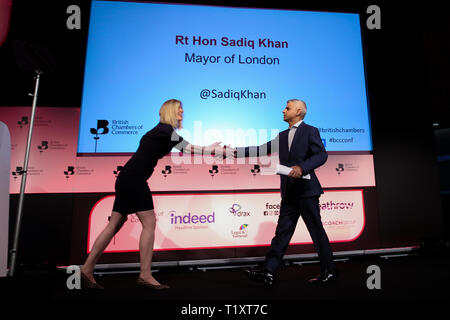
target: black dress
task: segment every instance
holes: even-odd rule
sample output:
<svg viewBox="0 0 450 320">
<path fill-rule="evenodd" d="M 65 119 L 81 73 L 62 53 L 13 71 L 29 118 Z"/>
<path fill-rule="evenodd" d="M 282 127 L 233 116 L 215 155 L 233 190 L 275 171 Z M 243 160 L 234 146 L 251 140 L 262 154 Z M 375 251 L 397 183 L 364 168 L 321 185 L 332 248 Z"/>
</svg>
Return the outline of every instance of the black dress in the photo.
<svg viewBox="0 0 450 320">
<path fill-rule="evenodd" d="M 139 146 L 135 154 L 129 160 L 121 170 L 117 178 L 115 185 L 115 198 L 113 210 L 125 216 L 129 214 L 153 209 L 154 207 L 151 193 L 147 181 L 151 176 L 158 161 L 160 159 L 171 151 L 174 147 L 181 151 L 186 147 L 189 143 L 176 133 L 171 125 L 160 123 L 149 131 L 141 138 Z"/>
</svg>

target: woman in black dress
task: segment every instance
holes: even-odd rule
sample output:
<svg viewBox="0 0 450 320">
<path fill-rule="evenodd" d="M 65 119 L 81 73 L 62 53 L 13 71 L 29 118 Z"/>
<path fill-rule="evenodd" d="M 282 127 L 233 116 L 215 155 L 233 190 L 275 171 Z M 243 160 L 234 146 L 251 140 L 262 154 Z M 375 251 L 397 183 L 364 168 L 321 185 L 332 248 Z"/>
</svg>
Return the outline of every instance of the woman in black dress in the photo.
<svg viewBox="0 0 450 320">
<path fill-rule="evenodd" d="M 97 238 L 88 257 L 81 269 L 81 276 L 86 287 L 102 289 L 103 287 L 96 283 L 93 274 L 96 263 L 113 237 L 120 229 L 126 220 L 128 214 L 136 213 L 142 225 L 142 231 L 139 242 L 140 260 L 140 274 L 136 284 L 156 289 L 165 289 L 170 287 L 159 283 L 152 275 L 151 268 L 156 220 L 151 192 L 147 183 L 159 159 L 169 153 L 174 147 L 185 153 L 202 154 L 211 154 L 215 152 L 216 156 L 223 156 L 223 147 L 219 147 L 220 142 L 204 147 L 191 145 L 176 133 L 175 129 L 181 128 L 183 113 L 182 103 L 178 100 L 172 99 L 165 102 L 160 109 L 160 123 L 145 134 L 141 139 L 139 147 L 135 154 L 128 161 L 118 175 L 115 186 L 115 201 L 109 223 Z"/>
</svg>

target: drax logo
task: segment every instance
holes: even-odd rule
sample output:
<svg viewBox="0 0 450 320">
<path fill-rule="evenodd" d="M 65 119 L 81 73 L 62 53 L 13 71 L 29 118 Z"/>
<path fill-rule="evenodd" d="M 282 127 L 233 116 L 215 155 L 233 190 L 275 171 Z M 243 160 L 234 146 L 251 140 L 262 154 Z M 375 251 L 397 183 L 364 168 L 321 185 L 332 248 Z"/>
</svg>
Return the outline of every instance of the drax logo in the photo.
<svg viewBox="0 0 450 320">
<path fill-rule="evenodd" d="M 230 214 L 231 213 L 235 216 L 250 216 L 250 212 L 242 211 L 241 212 L 242 207 L 238 204 L 237 205 L 236 203 L 232 205 L 230 209 L 229 207 Z"/>
<path fill-rule="evenodd" d="M 99 135 L 104 135 L 108 133 L 109 131 L 109 127 L 108 129 L 109 122 L 106 120 L 97 120 L 97 128 L 90 128 L 90 133 L 94 135 L 95 145 L 95 152 L 97 152 L 97 143 L 100 138 Z"/>
<path fill-rule="evenodd" d="M 24 128 L 22 127 L 28 124 L 28 116 L 23 116 L 21 120 L 19 121 L 18 122 L 18 123 L 20 127 L 20 128 Z"/>
<path fill-rule="evenodd" d="M 68 165 L 67 170 L 64 171 L 64 173 L 66 177 L 67 181 L 72 174 L 73 176 L 75 172 L 74 170 L 74 166 L 69 166 Z"/>
<path fill-rule="evenodd" d="M 241 208 L 242 207 L 238 204 L 233 204 L 229 210 L 230 212 L 231 213 L 235 215 Z"/>
</svg>

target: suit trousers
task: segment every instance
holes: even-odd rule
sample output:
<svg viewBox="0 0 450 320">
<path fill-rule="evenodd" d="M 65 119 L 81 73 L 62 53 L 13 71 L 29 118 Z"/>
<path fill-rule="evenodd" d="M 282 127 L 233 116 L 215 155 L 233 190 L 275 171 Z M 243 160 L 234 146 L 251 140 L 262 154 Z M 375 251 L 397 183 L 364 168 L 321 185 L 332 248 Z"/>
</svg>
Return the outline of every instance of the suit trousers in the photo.
<svg viewBox="0 0 450 320">
<path fill-rule="evenodd" d="M 308 230 L 319 257 L 321 270 L 335 270 L 332 251 L 328 237 L 323 227 L 320 214 L 319 200 L 319 196 L 304 198 L 296 197 L 291 194 L 282 199 L 280 209 L 280 213 L 276 229 L 275 235 L 272 240 L 270 248 L 265 259 L 265 269 L 271 273 L 275 274 L 279 266 L 288 247 L 296 227 L 299 217 L 301 216 Z"/>
</svg>

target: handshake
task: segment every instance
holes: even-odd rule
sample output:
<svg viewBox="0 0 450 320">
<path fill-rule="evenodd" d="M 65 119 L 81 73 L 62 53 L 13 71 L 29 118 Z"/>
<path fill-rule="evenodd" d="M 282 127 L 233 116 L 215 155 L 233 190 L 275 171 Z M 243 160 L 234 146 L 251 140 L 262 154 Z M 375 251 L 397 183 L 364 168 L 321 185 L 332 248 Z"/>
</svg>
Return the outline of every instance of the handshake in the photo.
<svg viewBox="0 0 450 320">
<path fill-rule="evenodd" d="M 222 146 L 221 147 L 221 142 L 216 142 L 212 144 L 204 147 L 203 148 L 203 155 L 211 155 L 218 159 L 235 158 L 236 148 L 231 147 L 230 145 Z"/>
</svg>

